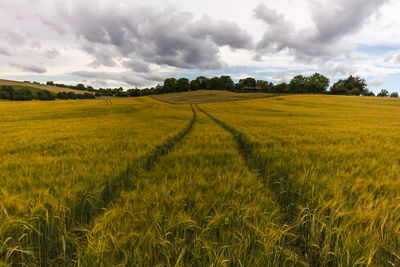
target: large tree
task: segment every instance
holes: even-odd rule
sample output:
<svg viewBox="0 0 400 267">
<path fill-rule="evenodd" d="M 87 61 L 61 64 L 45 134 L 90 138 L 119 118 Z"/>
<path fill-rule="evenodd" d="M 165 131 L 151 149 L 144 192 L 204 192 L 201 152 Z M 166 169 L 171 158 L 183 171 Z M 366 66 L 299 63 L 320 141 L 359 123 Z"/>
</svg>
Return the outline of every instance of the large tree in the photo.
<svg viewBox="0 0 400 267">
<path fill-rule="evenodd" d="M 218 77 L 214 77 L 210 79 L 208 83 L 208 89 L 213 90 L 223 90 L 224 88 L 224 84 L 222 80 Z"/>
<path fill-rule="evenodd" d="M 189 80 L 186 78 L 179 78 L 181 79 L 177 80 L 176 85 L 176 91 L 182 92 L 190 90 L 189 89 Z"/>
<path fill-rule="evenodd" d="M 267 81 L 261 80 L 257 80 L 256 85 L 257 88 L 262 90 L 263 92 L 267 92 L 271 93 L 275 91 L 275 87 L 273 83 Z"/>
<path fill-rule="evenodd" d="M 307 91 L 310 93 L 325 93 L 329 85 L 330 81 L 328 78 L 318 73 L 316 73 L 311 76 L 307 78 L 306 85 Z"/>
<path fill-rule="evenodd" d="M 241 88 L 255 88 L 256 86 L 256 80 L 254 78 L 250 77 L 247 78 L 239 80 L 239 84 L 243 87 Z"/>
<path fill-rule="evenodd" d="M 357 95 L 361 95 L 365 96 L 370 95 L 370 91 L 368 90 L 366 81 L 363 79 L 357 76 L 349 76 L 348 78 L 344 80 L 340 80 L 333 84 L 334 85 L 330 88 L 330 92 L 333 94 L 338 94 Z"/>
<path fill-rule="evenodd" d="M 306 77 L 302 75 L 297 75 L 290 81 L 289 88 L 291 89 L 289 89 L 291 93 L 305 93 L 307 89 L 306 88 L 308 82 Z"/>
<path fill-rule="evenodd" d="M 328 78 L 318 73 L 316 73 L 311 76 L 305 77 L 307 76 L 299 75 L 295 76 L 291 81 L 289 85 L 289 89 L 291 93 L 322 93 L 326 92 L 330 82 Z"/>
<path fill-rule="evenodd" d="M 233 88 L 234 84 L 234 83 L 230 76 L 224 75 L 225 76 L 220 76 L 220 79 L 222 83 L 224 88 L 222 89 L 227 90 L 231 90 Z"/>
<path fill-rule="evenodd" d="M 275 85 L 275 92 L 279 94 L 282 93 L 287 93 L 289 90 L 289 85 L 286 83 L 285 82 Z"/>
<path fill-rule="evenodd" d="M 191 91 L 194 91 L 199 89 L 199 85 L 197 81 L 198 80 L 192 80 L 189 85 Z"/>
<path fill-rule="evenodd" d="M 198 82 L 199 89 L 208 89 L 209 78 L 202 76 L 200 76 L 196 78 L 197 84 Z"/>
<path fill-rule="evenodd" d="M 175 78 L 166 78 L 164 81 L 163 91 L 166 92 L 175 92 L 177 87 L 176 84 L 177 82 Z"/>
</svg>

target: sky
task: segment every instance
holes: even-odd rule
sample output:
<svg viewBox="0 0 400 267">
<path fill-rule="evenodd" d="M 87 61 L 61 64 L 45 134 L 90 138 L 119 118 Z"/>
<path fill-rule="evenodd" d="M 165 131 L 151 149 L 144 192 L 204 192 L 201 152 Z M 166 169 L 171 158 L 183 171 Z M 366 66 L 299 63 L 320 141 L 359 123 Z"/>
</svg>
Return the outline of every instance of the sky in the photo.
<svg viewBox="0 0 400 267">
<path fill-rule="evenodd" d="M 400 9 L 400 0 L 270 0 L 266 1 L 246 0 L 204 0 L 200 1 L 184 0 L 149 0 L 145 1 L 125 0 L 12 0 L 0 0 L 0 78 L 24 81 L 28 80 L 42 82 L 50 81 L 69 84 L 85 83 L 96 88 L 107 87 L 141 88 L 161 84 L 166 77 L 185 77 L 193 79 L 201 75 L 211 77 L 229 74 L 235 81 L 249 76 L 275 83 L 287 82 L 296 75 L 308 75 L 318 72 L 328 77 L 333 82 L 351 75 L 358 75 L 366 80 L 374 93 L 386 88 L 389 92 L 400 91 Z"/>
</svg>

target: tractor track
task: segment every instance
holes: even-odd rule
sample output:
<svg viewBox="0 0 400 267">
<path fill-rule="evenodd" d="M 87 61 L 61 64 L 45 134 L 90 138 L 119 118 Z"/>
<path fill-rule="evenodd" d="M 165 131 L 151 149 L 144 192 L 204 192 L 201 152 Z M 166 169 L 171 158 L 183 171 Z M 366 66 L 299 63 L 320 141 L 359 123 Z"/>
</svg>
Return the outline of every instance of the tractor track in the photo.
<svg viewBox="0 0 400 267">
<path fill-rule="evenodd" d="M 306 239 L 306 233 L 302 232 L 301 228 L 291 226 L 292 224 L 296 225 L 296 220 L 300 214 L 298 207 L 299 203 L 306 205 L 308 201 L 298 192 L 288 189 L 293 187 L 288 184 L 285 184 L 284 178 L 278 179 L 272 179 L 268 176 L 266 162 L 259 156 L 255 150 L 259 144 L 250 140 L 245 134 L 239 131 L 205 111 L 196 104 L 197 109 L 206 115 L 232 135 L 238 146 L 239 153 L 244 159 L 248 169 L 262 180 L 263 184 L 271 190 L 277 203 L 281 206 L 284 220 L 282 226 L 285 228 L 289 228 L 285 240 L 284 239 L 285 246 L 290 247 L 292 251 L 296 253 L 301 259 L 302 265 L 309 265 L 309 264 L 318 266 L 319 259 L 314 247 L 307 243 Z M 309 261 L 312 254 L 312 262 L 307 262 L 307 258 Z"/>
<path fill-rule="evenodd" d="M 33 231 L 28 235 L 32 235 L 30 239 L 51 240 L 58 240 L 60 236 L 63 236 L 64 248 L 67 250 L 62 253 L 69 255 L 77 255 L 79 248 L 73 243 L 69 243 L 68 240 L 64 240 L 64 235 L 67 233 L 81 240 L 81 244 L 87 243 L 87 232 L 91 229 L 91 225 L 97 217 L 104 213 L 108 206 L 117 199 L 121 192 L 125 190 L 135 190 L 134 178 L 138 176 L 140 170 L 148 171 L 175 147 L 192 129 L 198 115 L 191 104 L 192 113 L 192 117 L 188 123 L 176 134 L 166 140 L 161 144 L 156 147 L 147 155 L 133 162 L 124 170 L 110 180 L 105 182 L 103 189 L 99 192 L 82 191 L 77 193 L 75 198 L 70 201 L 67 205 L 68 209 L 65 221 L 65 233 L 50 231 L 52 222 L 49 225 L 49 218 L 45 217 L 38 217 L 38 223 L 44 231 Z M 47 248 L 37 247 L 32 251 L 39 262 L 43 263 L 43 265 L 70 262 L 74 264 L 75 258 L 61 258 L 56 255 L 60 252 L 51 251 Z"/>
<path fill-rule="evenodd" d="M 151 170 L 156 163 L 160 161 L 162 157 L 168 154 L 192 129 L 197 117 L 197 115 L 192 105 L 190 105 L 193 114 L 191 120 L 186 124 L 184 128 L 175 135 L 169 138 L 163 143 L 156 147 L 146 156 L 129 165 L 127 169 L 126 169 L 110 181 L 107 181 L 102 191 L 96 195 L 90 200 L 86 200 L 85 193 L 80 197 L 78 198 L 77 205 L 72 211 L 74 219 L 86 225 L 93 221 L 96 216 L 100 213 L 118 196 L 120 191 L 124 189 L 134 189 L 134 185 L 132 183 L 132 177 L 137 176 L 138 170 L 143 169 L 147 171 Z M 88 213 L 88 210 L 92 210 L 93 211 Z"/>
</svg>

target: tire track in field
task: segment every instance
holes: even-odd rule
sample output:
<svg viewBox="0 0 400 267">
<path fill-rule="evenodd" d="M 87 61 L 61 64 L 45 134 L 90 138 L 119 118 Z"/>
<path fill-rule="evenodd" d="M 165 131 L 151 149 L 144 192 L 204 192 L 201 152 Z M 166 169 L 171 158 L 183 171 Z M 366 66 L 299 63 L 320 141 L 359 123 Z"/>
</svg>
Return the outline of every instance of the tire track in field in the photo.
<svg viewBox="0 0 400 267">
<path fill-rule="evenodd" d="M 40 240 L 40 244 L 44 244 L 49 240 L 56 243 L 62 235 L 63 251 L 64 257 L 60 257 L 60 249 L 53 247 L 45 247 L 39 246 L 34 248 L 29 244 L 26 246 L 32 247 L 36 260 L 46 265 L 60 264 L 65 263 L 76 263 L 74 256 L 78 254 L 79 248 L 83 246 L 87 243 L 86 234 L 90 228 L 96 217 L 104 213 L 105 209 L 119 196 L 121 191 L 136 189 L 132 178 L 138 175 L 139 170 L 149 170 L 176 146 L 192 129 L 198 115 L 191 104 L 192 113 L 192 118 L 177 134 L 169 138 L 163 143 L 156 147 L 147 155 L 132 163 L 123 171 L 118 174 L 112 179 L 104 184 L 104 188 L 98 193 L 88 191 L 78 192 L 75 198 L 66 203 L 67 211 L 65 218 L 61 218 L 65 227 L 64 233 L 52 229 L 53 224 L 58 224 L 59 217 L 54 217 L 54 220 L 47 217 L 38 216 L 38 222 L 42 231 L 32 231 L 29 240 Z M 78 243 L 69 241 L 64 239 L 65 233 L 77 240 L 81 240 Z M 24 249 L 24 244 L 21 249 Z"/>
<path fill-rule="evenodd" d="M 77 221 L 86 225 L 93 221 L 96 216 L 103 211 L 106 206 L 116 198 L 121 190 L 125 189 L 129 189 L 133 187 L 132 180 L 131 178 L 137 175 L 139 169 L 144 169 L 147 171 L 151 170 L 154 165 L 164 156 L 170 152 L 192 129 L 197 118 L 197 114 L 192 105 L 190 105 L 192 112 L 192 117 L 191 119 L 180 132 L 168 139 L 163 143 L 153 149 L 148 155 L 129 165 L 129 167 L 109 182 L 106 182 L 103 190 L 99 194 L 92 196 L 88 199 L 87 196 L 88 192 L 84 192 L 78 199 L 76 207 L 72 210 L 73 218 Z"/>
<path fill-rule="evenodd" d="M 194 110 L 193 105 L 190 105 L 193 113 L 192 119 L 184 129 L 172 138 L 168 140 L 164 143 L 155 148 L 151 154 L 146 158 L 145 165 L 146 170 L 150 170 L 154 165 L 156 163 L 165 155 L 172 149 L 176 146 L 176 144 L 180 142 L 192 129 L 197 117 L 196 111 Z"/>
<path fill-rule="evenodd" d="M 302 228 L 292 227 L 300 213 L 298 209 L 298 204 L 307 204 L 307 200 L 300 193 L 295 191 L 289 180 L 285 183 L 284 179 L 273 180 L 267 176 L 267 173 L 265 161 L 255 152 L 255 149 L 259 144 L 250 140 L 246 135 L 213 116 L 202 109 L 196 104 L 196 106 L 199 110 L 210 118 L 216 123 L 231 134 L 238 145 L 239 149 L 239 152 L 244 159 L 250 171 L 254 173 L 263 181 L 264 185 L 268 187 L 274 193 L 275 199 L 282 209 L 282 215 L 285 220 L 284 227 L 290 227 L 290 229 L 287 233 L 286 238 L 284 241 L 285 245 L 298 255 L 308 258 L 311 255 L 312 262 L 307 263 L 302 259 L 298 259 L 306 265 L 310 264 L 314 265 L 315 264 L 319 265 L 318 252 L 316 252 L 316 248 L 306 242 L 307 233 L 303 232 Z"/>
</svg>

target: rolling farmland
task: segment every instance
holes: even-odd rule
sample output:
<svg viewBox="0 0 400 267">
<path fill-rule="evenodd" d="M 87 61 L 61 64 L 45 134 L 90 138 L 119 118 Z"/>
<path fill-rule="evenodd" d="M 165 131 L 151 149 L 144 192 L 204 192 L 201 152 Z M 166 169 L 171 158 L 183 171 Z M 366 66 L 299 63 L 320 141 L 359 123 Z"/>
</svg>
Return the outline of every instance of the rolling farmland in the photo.
<svg viewBox="0 0 400 267">
<path fill-rule="evenodd" d="M 0 102 L 0 265 L 133 266 L 260 266 L 292 265 L 297 266 L 400 265 L 399 175 L 400 101 L 380 98 L 313 95 L 295 95 L 279 96 L 248 94 L 222 93 L 205 91 L 162 95 L 154 97 L 124 98 L 109 100 L 39 102 Z"/>
<path fill-rule="evenodd" d="M 185 92 L 173 93 L 154 95 L 150 97 L 160 101 L 173 104 L 189 104 L 212 103 L 225 102 L 232 101 L 236 101 L 252 99 L 265 98 L 273 96 L 273 94 L 263 93 L 238 93 L 226 91 L 208 90 L 196 90 L 198 91 Z"/>
<path fill-rule="evenodd" d="M 28 82 L 21 82 L 9 80 L 0 79 L 0 86 L 11 86 L 15 88 L 27 88 L 33 91 L 47 90 L 54 93 L 65 92 L 73 92 L 77 94 L 89 93 L 91 93 L 87 91 L 75 90 L 73 89 L 47 85 Z"/>
</svg>

